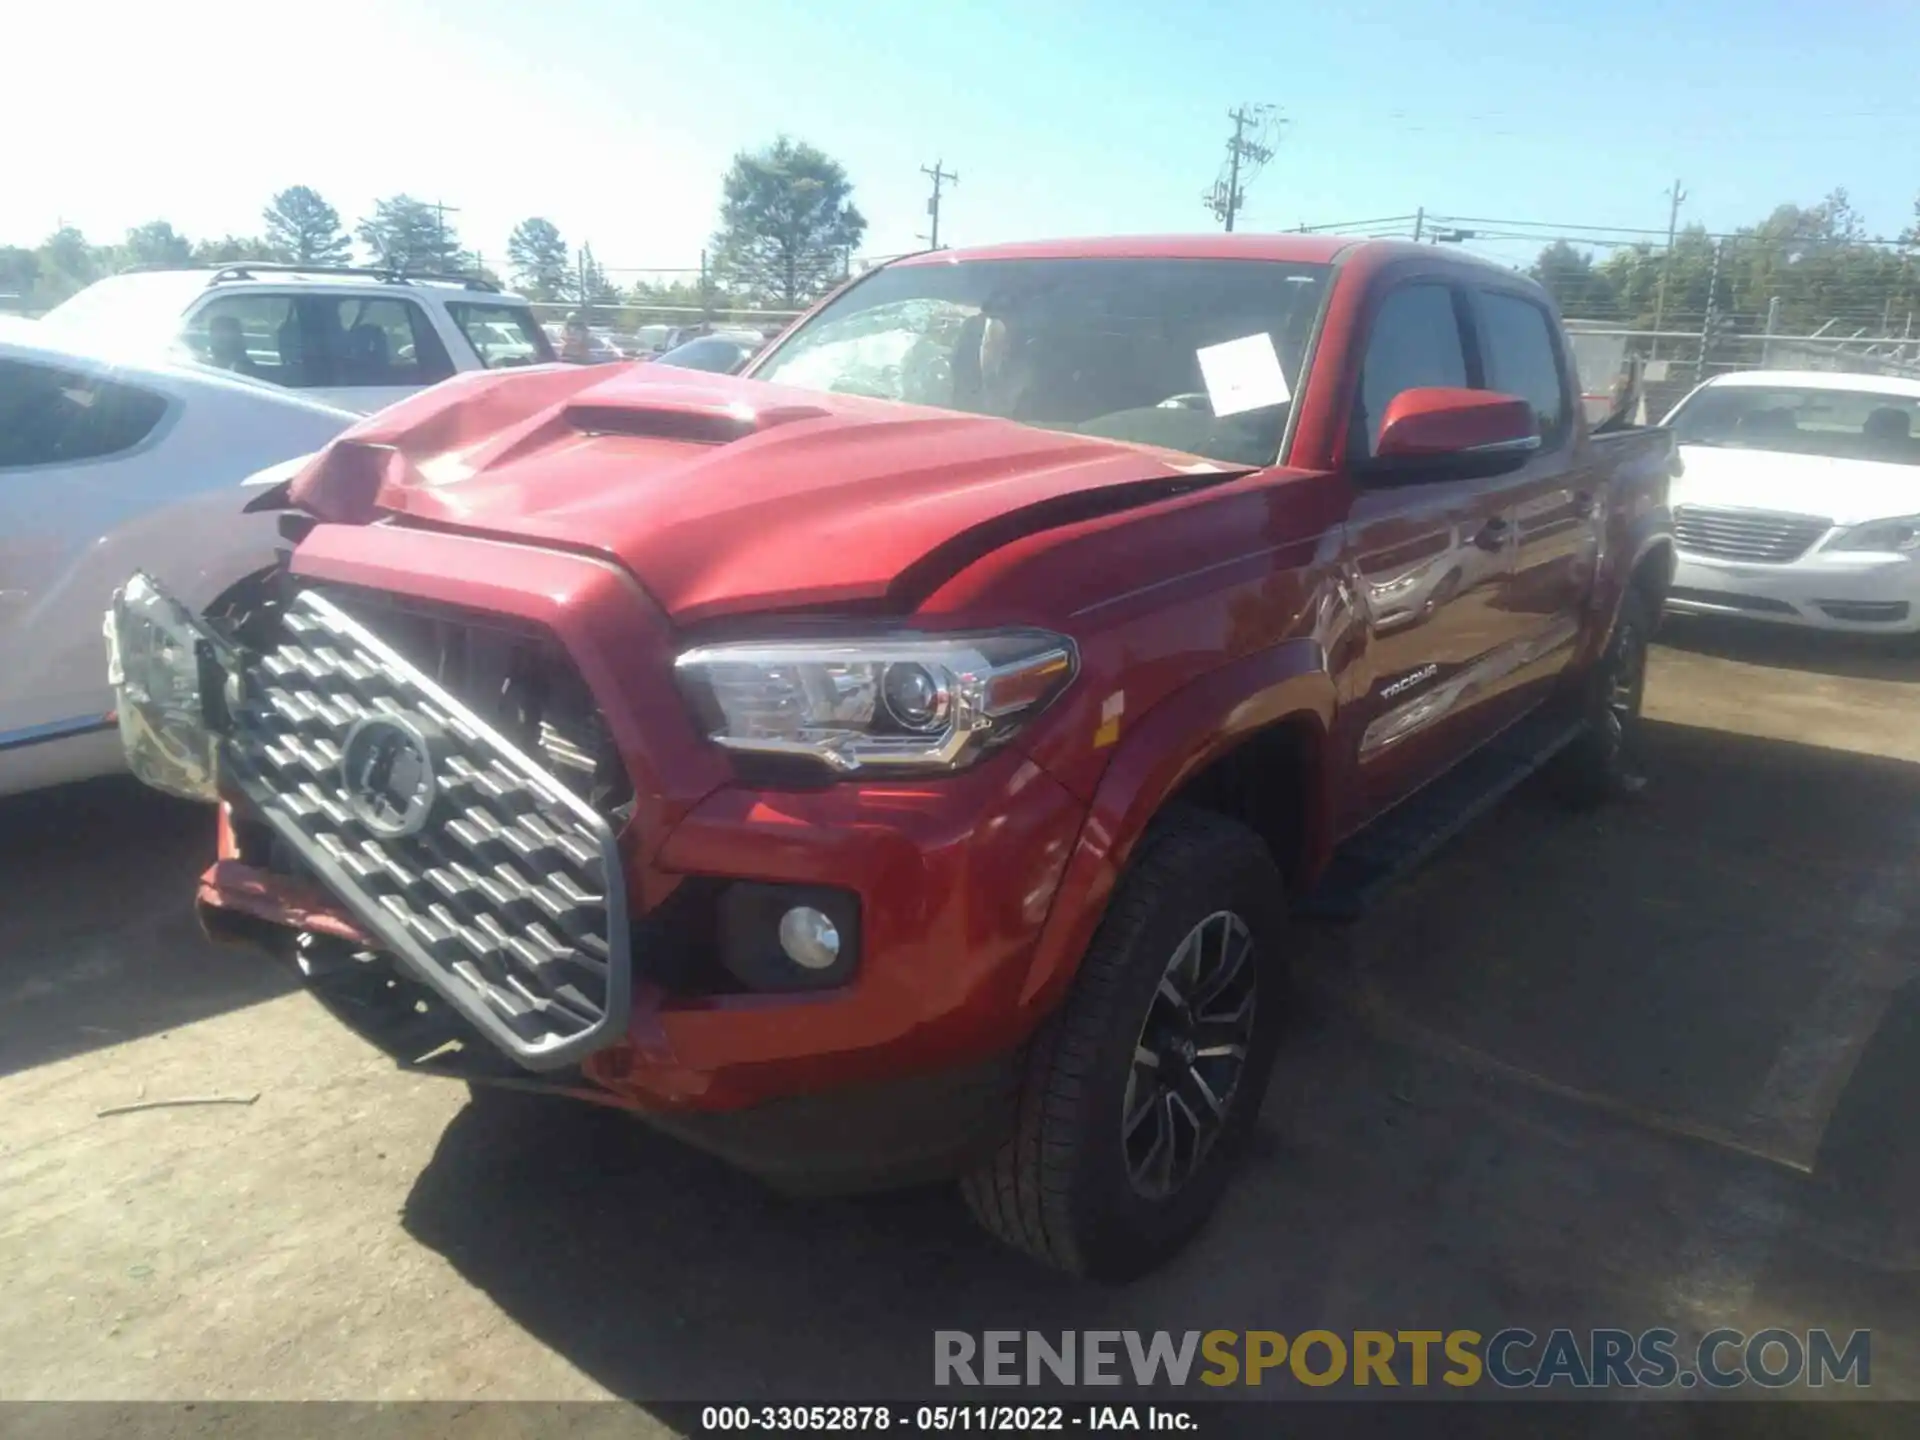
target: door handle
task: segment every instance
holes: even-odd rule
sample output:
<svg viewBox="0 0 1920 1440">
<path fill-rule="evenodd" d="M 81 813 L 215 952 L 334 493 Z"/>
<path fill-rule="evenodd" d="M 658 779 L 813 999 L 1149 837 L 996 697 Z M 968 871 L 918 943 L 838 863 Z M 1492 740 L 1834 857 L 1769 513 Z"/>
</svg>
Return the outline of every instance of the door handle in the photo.
<svg viewBox="0 0 1920 1440">
<path fill-rule="evenodd" d="M 1486 522 L 1473 537 L 1472 543 L 1479 548 L 1491 552 L 1496 552 L 1503 548 L 1510 529 L 1509 522 L 1503 517 L 1496 516 Z"/>
</svg>

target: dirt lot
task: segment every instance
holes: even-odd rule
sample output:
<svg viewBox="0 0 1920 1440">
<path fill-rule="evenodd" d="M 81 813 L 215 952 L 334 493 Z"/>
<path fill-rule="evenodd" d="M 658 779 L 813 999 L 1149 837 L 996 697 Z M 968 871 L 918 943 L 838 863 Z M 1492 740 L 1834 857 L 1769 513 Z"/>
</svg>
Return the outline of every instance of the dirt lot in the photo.
<svg viewBox="0 0 1920 1440">
<path fill-rule="evenodd" d="M 1635 805 L 1576 820 L 1524 789 L 1362 924 L 1314 940 L 1314 988 L 1271 1094 L 1252 1170 L 1194 1252 L 1165 1272 L 1123 1292 L 1078 1288 L 992 1248 L 944 1191 L 853 1202 L 788 1203 L 615 1115 L 519 1096 L 484 1125 L 458 1085 L 399 1076 L 260 960 L 200 941 L 185 902 L 208 842 L 203 816 L 112 784 L 0 806 L 0 1398 L 735 1398 L 909 1394 L 927 1383 L 934 1328 L 1343 1328 L 1872 1327 L 1875 1392 L 1920 1398 L 1920 1208 L 1920 1006 L 1914 985 L 1920 820 L 1920 650 L 1903 656 L 1690 627 L 1668 634 L 1649 689 L 1651 791 Z M 116 1103 L 204 1094 L 259 1097 L 250 1105 L 96 1116 Z"/>
</svg>

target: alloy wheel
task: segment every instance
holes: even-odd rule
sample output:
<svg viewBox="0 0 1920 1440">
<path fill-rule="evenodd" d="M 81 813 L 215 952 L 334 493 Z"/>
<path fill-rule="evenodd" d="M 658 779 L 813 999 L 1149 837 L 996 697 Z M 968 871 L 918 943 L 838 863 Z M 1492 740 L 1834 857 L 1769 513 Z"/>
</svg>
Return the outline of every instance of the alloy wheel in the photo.
<svg viewBox="0 0 1920 1440">
<path fill-rule="evenodd" d="M 1155 1201 L 1174 1194 L 1191 1178 L 1222 1131 L 1237 1092 L 1252 1038 L 1259 987 L 1251 933 L 1240 916 L 1222 909 L 1197 922 L 1175 948 L 1150 1003 L 1135 1045 L 1122 1108 L 1121 1140 L 1129 1180 L 1138 1194 Z"/>
</svg>

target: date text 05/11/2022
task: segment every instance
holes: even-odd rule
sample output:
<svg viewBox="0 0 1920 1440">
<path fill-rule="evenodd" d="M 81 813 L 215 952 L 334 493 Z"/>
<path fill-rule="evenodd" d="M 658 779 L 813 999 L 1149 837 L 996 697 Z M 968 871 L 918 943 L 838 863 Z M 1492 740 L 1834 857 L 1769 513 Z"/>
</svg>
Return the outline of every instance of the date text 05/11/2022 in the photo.
<svg viewBox="0 0 1920 1440">
<path fill-rule="evenodd" d="M 911 1433 L 986 1432 L 1024 1434 L 1077 1430 L 1089 1432 L 1128 1431 L 1179 1433 L 1196 1431 L 1200 1424 L 1190 1411 L 1177 1407 L 1146 1405 L 1029 1405 L 979 1404 L 896 1406 L 882 1404 L 851 1404 L 847 1405 L 705 1406 L 700 1413 L 700 1434 L 865 1431 L 885 1432 L 897 1429 Z"/>
</svg>

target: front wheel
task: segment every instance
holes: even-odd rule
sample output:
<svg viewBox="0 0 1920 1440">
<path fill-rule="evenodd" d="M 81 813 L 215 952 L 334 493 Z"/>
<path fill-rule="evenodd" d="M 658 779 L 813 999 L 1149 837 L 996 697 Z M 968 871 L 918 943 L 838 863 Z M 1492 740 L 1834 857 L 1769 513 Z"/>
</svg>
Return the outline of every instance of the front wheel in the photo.
<svg viewBox="0 0 1920 1440">
<path fill-rule="evenodd" d="M 1648 653 L 1655 621 L 1651 602 L 1639 590 L 1629 590 L 1623 599 L 1607 648 L 1587 681 L 1584 730 L 1558 758 L 1557 777 L 1562 798 L 1577 808 L 1590 808 L 1616 797 L 1637 793 L 1646 784 L 1639 767 L 1639 744 Z"/>
<path fill-rule="evenodd" d="M 963 1180 L 963 1191 L 977 1219 L 999 1238 L 1056 1268 L 1098 1280 L 1124 1281 L 1145 1273 L 1179 1250 L 1209 1218 L 1231 1177 L 1260 1107 L 1276 1052 L 1284 1001 L 1282 881 L 1260 838 L 1233 821 L 1206 812 L 1180 811 L 1156 825 L 1123 880 L 1065 1001 L 1030 1047 L 1014 1135 L 992 1159 Z"/>
</svg>

